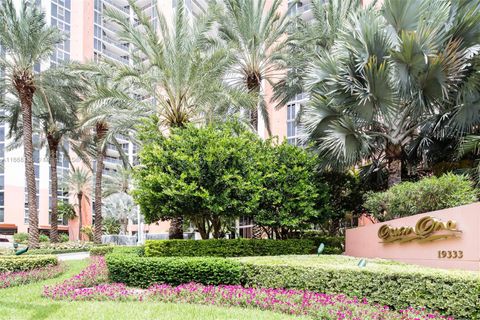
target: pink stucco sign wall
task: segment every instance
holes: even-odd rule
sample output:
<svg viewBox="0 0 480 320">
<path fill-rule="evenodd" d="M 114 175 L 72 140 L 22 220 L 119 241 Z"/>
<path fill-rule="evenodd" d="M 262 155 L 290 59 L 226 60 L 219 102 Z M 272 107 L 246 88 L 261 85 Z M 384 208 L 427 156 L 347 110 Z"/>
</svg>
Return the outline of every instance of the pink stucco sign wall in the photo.
<svg viewBox="0 0 480 320">
<path fill-rule="evenodd" d="M 408 263 L 449 269 L 480 270 L 480 201 L 473 204 L 436 211 L 393 220 L 381 223 L 346 230 L 346 255 L 367 258 L 382 258 L 396 260 Z M 456 237 L 425 242 L 413 241 L 402 243 L 397 242 L 385 243 L 378 237 L 378 232 L 381 227 L 386 224 L 394 228 L 409 226 L 414 227 L 419 220 L 427 215 L 445 222 L 452 220 L 457 223 L 458 232 Z M 439 251 L 462 252 L 462 257 L 446 257 L 439 257 Z"/>
</svg>

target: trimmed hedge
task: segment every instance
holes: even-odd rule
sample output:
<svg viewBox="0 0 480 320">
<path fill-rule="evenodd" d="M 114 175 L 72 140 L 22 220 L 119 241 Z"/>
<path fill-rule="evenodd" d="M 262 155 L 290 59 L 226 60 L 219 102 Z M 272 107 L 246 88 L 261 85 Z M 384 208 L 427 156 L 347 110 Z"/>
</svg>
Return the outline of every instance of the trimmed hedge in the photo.
<svg viewBox="0 0 480 320">
<path fill-rule="evenodd" d="M 146 288 L 155 283 L 167 283 L 173 285 L 192 282 L 210 285 L 229 284 L 239 284 L 242 273 L 242 265 L 238 262 L 222 258 L 190 257 L 175 258 L 171 257 L 165 257 L 147 258 L 134 255 L 118 254 L 109 254 L 106 257 L 110 280 L 116 283 L 123 283 L 130 286 Z"/>
<path fill-rule="evenodd" d="M 346 266 L 345 259 L 338 259 L 337 263 L 320 264 L 313 266 L 306 263 L 301 267 L 302 261 L 288 265 L 280 261 L 265 261 L 247 258 L 242 260 L 244 269 L 242 284 L 249 287 L 288 288 L 303 289 L 325 293 L 342 293 L 350 296 L 365 297 L 370 301 L 394 307 L 396 309 L 403 309 L 410 306 L 417 307 L 423 307 L 463 319 L 478 319 L 480 315 L 480 278 L 472 272 L 449 271 L 425 268 L 410 265 L 382 263 L 378 264 L 370 263 L 370 267 L 362 268 L 355 266 L 356 261 Z"/>
<path fill-rule="evenodd" d="M 91 256 L 104 256 L 109 253 L 112 253 L 114 248 L 113 246 L 101 246 L 99 247 L 94 247 L 90 248 L 90 252 L 89 250 Z"/>
<path fill-rule="evenodd" d="M 311 254 L 315 253 L 320 243 L 324 242 L 325 246 L 324 254 L 337 254 L 342 252 L 341 247 L 343 240 L 333 237 L 323 237 L 325 238 L 303 239 L 277 240 L 259 239 L 239 239 L 231 240 L 225 239 L 193 240 L 147 240 L 145 246 L 145 256 L 150 257 L 193 256 L 228 257 L 257 256 L 267 256 L 297 254 Z"/>
<path fill-rule="evenodd" d="M 144 256 L 145 254 L 145 248 L 142 244 L 142 246 L 114 246 L 114 248 L 113 253 L 118 254 L 132 254 L 138 256 Z"/>
<path fill-rule="evenodd" d="M 33 249 L 28 251 L 25 255 L 42 255 L 61 254 L 66 253 L 85 252 L 89 250 L 90 249 L 72 248 L 70 249 Z"/>
<path fill-rule="evenodd" d="M 4 256 L 0 257 L 0 273 L 8 272 L 25 271 L 44 267 L 52 265 L 57 265 L 58 261 L 57 257 L 49 255 L 43 256 Z"/>
</svg>

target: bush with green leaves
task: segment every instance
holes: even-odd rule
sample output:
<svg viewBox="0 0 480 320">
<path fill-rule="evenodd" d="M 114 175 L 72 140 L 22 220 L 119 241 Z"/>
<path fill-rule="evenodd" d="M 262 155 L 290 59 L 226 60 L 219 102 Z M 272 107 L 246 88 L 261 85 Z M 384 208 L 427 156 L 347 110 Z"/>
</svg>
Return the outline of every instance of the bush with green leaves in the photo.
<svg viewBox="0 0 480 320">
<path fill-rule="evenodd" d="M 226 284 L 239 284 L 241 279 L 242 272 L 242 268 L 241 264 L 235 261 L 223 258 L 205 257 L 142 257 L 131 254 L 110 254 L 106 256 L 106 262 L 108 267 L 110 280 L 113 282 L 123 283 L 130 286 L 146 288 L 153 284 L 160 283 L 165 283 L 175 285 L 192 282 L 215 285 Z"/>
<path fill-rule="evenodd" d="M 118 254 L 123 254 L 139 256 L 145 256 L 145 248 L 142 244 L 141 246 L 114 246 L 113 253 Z"/>
<path fill-rule="evenodd" d="M 295 231 L 310 228 L 313 223 L 319 222 L 328 211 L 328 187 L 323 183 L 316 179 L 317 155 L 311 153 L 302 148 L 289 144 L 286 140 L 279 144 L 274 139 L 265 141 L 261 154 L 257 156 L 259 160 L 258 169 L 262 174 L 261 181 L 261 189 L 258 199 L 259 203 L 254 215 L 254 220 L 256 224 L 263 227 L 269 238 L 284 239 L 290 238 Z"/>
<path fill-rule="evenodd" d="M 342 252 L 341 245 L 336 238 L 331 237 L 326 238 L 298 239 L 281 240 L 259 239 L 236 239 L 232 240 L 226 239 L 214 239 L 197 241 L 193 240 L 147 240 L 145 246 L 145 256 L 151 257 L 196 256 L 231 257 L 254 256 L 266 256 L 296 254 L 311 254 L 315 253 L 320 243 L 324 243 L 325 247 L 324 254 L 333 253 L 337 254 Z"/>
<path fill-rule="evenodd" d="M 282 256 L 280 257 L 259 257 L 237 258 L 243 265 L 244 270 L 242 284 L 246 286 L 272 288 L 288 288 L 303 289 L 325 293 L 342 293 L 350 296 L 365 297 L 370 301 L 400 309 L 410 307 L 426 307 L 430 310 L 436 310 L 445 315 L 451 315 L 461 319 L 478 319 L 480 315 L 480 276 L 475 272 L 440 270 L 408 265 L 382 260 L 378 261 L 374 260 L 368 261 L 365 268 L 357 267 L 358 259 L 339 256 Z"/>
<path fill-rule="evenodd" d="M 28 233 L 21 232 L 19 233 L 15 233 L 13 236 L 14 242 L 24 244 L 28 243 Z"/>
<path fill-rule="evenodd" d="M 477 191 L 473 186 L 472 182 L 465 176 L 448 173 L 439 177 L 433 177 L 425 178 L 416 182 L 404 182 L 394 186 L 384 192 L 374 193 L 368 193 L 365 198 L 364 207 L 371 213 L 381 220 L 386 220 L 418 214 L 472 203 L 477 201 Z"/>
<path fill-rule="evenodd" d="M 45 243 L 45 242 L 49 242 L 50 240 L 50 239 L 47 235 L 43 234 L 40 234 L 39 237 L 39 241 Z"/>
<path fill-rule="evenodd" d="M 0 256 L 0 273 L 9 272 L 25 271 L 44 267 L 52 265 L 57 265 L 58 261 L 57 257 L 51 255 L 27 256 L 23 255 L 19 256 L 15 256 Z"/>
<path fill-rule="evenodd" d="M 137 186 L 133 193 L 136 201 L 140 206 L 147 223 L 179 217 L 184 217 L 193 223 L 203 239 L 208 239 L 210 232 L 216 239 L 222 235 L 222 218 L 249 216 L 253 214 L 257 206 L 261 175 L 256 166 L 261 141 L 255 134 L 247 131 L 239 123 L 228 123 L 220 126 L 209 125 L 202 128 L 192 125 L 172 130 L 170 135 L 165 138 L 153 123 L 145 128 L 140 136 L 144 144 L 139 156 L 142 164 L 135 172 Z"/>
<path fill-rule="evenodd" d="M 105 256 L 105 255 L 113 252 L 114 248 L 114 246 L 97 246 L 99 247 L 94 247 L 90 248 L 90 252 L 89 250 L 91 256 Z"/>
<path fill-rule="evenodd" d="M 82 252 L 89 251 L 92 246 L 99 246 L 89 242 L 64 242 L 56 243 L 42 242 L 39 249 L 31 249 L 25 254 L 30 255 L 38 255 L 53 254 L 57 254 L 77 252 Z"/>
<path fill-rule="evenodd" d="M 59 240 L 61 243 L 65 243 L 69 241 L 69 235 L 65 233 L 61 233 L 60 235 L 59 233 Z"/>
</svg>

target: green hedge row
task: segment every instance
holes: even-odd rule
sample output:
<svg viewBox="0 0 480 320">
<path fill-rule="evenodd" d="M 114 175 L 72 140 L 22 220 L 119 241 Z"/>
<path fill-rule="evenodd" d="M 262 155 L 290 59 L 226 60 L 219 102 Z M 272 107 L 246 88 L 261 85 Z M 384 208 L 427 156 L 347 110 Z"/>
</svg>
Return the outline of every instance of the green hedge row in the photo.
<svg viewBox="0 0 480 320">
<path fill-rule="evenodd" d="M 25 271 L 48 266 L 53 265 L 57 265 L 58 261 L 57 257 L 49 255 L 42 256 L 0 256 L 0 273 L 8 272 Z"/>
<path fill-rule="evenodd" d="M 114 249 L 114 247 L 112 246 L 102 246 L 98 247 L 91 247 L 89 251 L 91 256 L 104 256 L 109 253 L 112 253 Z"/>
<path fill-rule="evenodd" d="M 43 255 L 60 254 L 67 253 L 84 252 L 89 250 L 90 249 L 72 248 L 70 249 L 33 249 L 28 251 L 25 255 Z"/>
<path fill-rule="evenodd" d="M 156 283 L 168 283 L 174 285 L 185 283 L 193 282 L 205 284 L 239 284 L 241 279 L 242 271 L 242 265 L 238 262 L 221 258 L 191 257 L 175 257 L 147 258 L 134 255 L 118 254 L 108 254 L 106 258 L 110 279 L 113 282 L 123 283 L 130 286 L 145 288 Z"/>
<path fill-rule="evenodd" d="M 311 254 L 315 253 L 320 243 L 324 243 L 325 247 L 324 254 L 338 254 L 342 252 L 342 246 L 343 241 L 335 237 L 326 237 L 322 238 L 280 240 L 256 239 L 240 239 L 230 240 L 226 239 L 192 240 L 147 240 L 145 246 L 145 255 L 148 257 L 190 256 L 231 257 L 254 256 L 266 256 L 300 254 Z"/>
<path fill-rule="evenodd" d="M 472 276 L 471 273 L 462 273 L 444 272 L 440 270 L 421 269 L 415 266 L 390 266 L 383 268 L 372 268 L 344 267 L 333 264 L 316 267 L 257 264 L 244 262 L 242 284 L 249 287 L 288 288 L 303 289 L 326 293 L 343 293 L 349 296 L 366 297 L 370 301 L 400 309 L 410 307 L 426 307 L 430 310 L 435 310 L 447 315 L 451 315 L 461 319 L 478 319 L 480 315 L 480 278 Z"/>
</svg>

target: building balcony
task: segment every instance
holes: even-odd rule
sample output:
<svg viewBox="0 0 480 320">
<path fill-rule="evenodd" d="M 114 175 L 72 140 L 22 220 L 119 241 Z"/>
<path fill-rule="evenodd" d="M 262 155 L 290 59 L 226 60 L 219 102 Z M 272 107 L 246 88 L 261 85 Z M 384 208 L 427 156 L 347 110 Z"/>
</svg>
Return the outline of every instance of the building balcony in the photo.
<svg viewBox="0 0 480 320">
<path fill-rule="evenodd" d="M 119 10 L 124 13 L 129 14 L 130 13 L 130 9 L 128 5 L 124 6 L 119 5 L 118 2 L 119 1 L 111 0 L 103 0 L 104 3 L 106 3 L 112 7 Z"/>
</svg>

